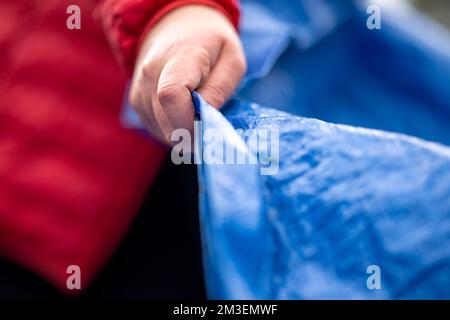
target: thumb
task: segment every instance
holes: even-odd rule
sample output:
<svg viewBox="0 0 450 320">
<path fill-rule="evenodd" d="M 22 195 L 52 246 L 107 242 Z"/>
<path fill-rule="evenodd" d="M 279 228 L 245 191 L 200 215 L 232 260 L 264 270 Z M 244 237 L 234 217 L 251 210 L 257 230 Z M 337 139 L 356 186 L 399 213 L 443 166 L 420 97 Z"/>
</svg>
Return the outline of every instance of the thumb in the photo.
<svg viewBox="0 0 450 320">
<path fill-rule="evenodd" d="M 174 129 L 183 128 L 193 131 L 194 109 L 191 96 L 191 92 L 204 82 L 208 76 L 210 67 L 209 53 L 205 50 L 197 47 L 188 47 L 180 52 L 178 52 L 169 58 L 164 66 L 159 78 L 157 92 L 157 99 L 162 112 L 166 115 Z M 167 132 L 166 128 L 162 128 L 165 136 L 170 141 L 171 132 Z"/>
</svg>

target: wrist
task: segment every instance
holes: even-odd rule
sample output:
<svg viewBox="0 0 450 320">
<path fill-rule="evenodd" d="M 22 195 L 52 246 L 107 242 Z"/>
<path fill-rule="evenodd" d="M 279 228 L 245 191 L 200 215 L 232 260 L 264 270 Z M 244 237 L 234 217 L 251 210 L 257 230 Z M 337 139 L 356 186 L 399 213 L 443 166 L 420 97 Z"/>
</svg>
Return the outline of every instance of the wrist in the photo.
<svg viewBox="0 0 450 320">
<path fill-rule="evenodd" d="M 222 1 L 212 0 L 176 0 L 170 2 L 161 8 L 149 21 L 138 39 L 136 52 L 137 58 L 143 47 L 148 48 L 150 44 L 154 29 L 155 29 L 159 22 L 174 11 L 192 6 L 197 7 L 204 7 L 213 9 L 222 14 L 232 25 L 238 33 L 239 17 L 239 13 L 237 5 L 225 6 L 220 3 Z M 226 3 L 233 3 L 233 1 L 224 1 Z"/>
</svg>

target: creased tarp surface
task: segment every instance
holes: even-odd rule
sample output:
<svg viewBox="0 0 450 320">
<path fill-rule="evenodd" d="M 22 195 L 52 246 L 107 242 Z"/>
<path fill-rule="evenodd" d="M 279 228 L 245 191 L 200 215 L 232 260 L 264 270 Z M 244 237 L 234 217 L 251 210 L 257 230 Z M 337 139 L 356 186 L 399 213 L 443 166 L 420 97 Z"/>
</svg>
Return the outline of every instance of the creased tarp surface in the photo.
<svg viewBox="0 0 450 320">
<path fill-rule="evenodd" d="M 225 109 L 226 119 L 195 94 L 195 99 L 203 132 L 214 129 L 226 132 L 224 141 L 202 139 L 203 150 L 210 149 L 221 150 L 224 144 L 236 145 L 239 152 L 258 154 L 256 150 L 246 149 L 246 142 L 231 129 L 230 122 L 235 129 L 275 129 L 280 131 L 279 171 L 274 175 L 262 176 L 256 165 L 201 164 L 199 171 L 202 209 L 201 214 L 206 278 L 209 297 L 218 299 L 265 298 L 282 299 L 324 298 L 328 299 L 391 298 L 450 298 L 450 151 L 447 147 L 404 135 L 328 123 L 313 119 L 303 118 L 237 100 L 231 101 Z M 381 290 L 369 290 L 366 284 L 368 276 L 366 270 L 369 265 L 378 265 L 381 270 Z"/>
<path fill-rule="evenodd" d="M 446 144 L 450 143 L 450 50 L 448 33 L 415 12 L 402 17 L 383 9 L 382 30 L 367 30 L 366 25 L 367 13 L 350 1 L 298 1 L 279 6 L 279 1 L 244 1 L 244 14 L 241 34 L 250 68 L 237 96 L 286 111 L 292 115 L 234 99 L 223 111 L 235 129 L 281 127 L 279 171 L 275 176 L 261 176 L 253 166 L 234 172 L 233 166 L 202 165 L 199 170 L 201 183 L 202 221 L 210 221 L 215 214 L 225 214 L 235 208 L 225 228 L 213 223 L 207 226 L 207 235 L 220 235 L 222 259 L 216 259 L 213 236 L 209 236 L 205 242 L 205 266 L 209 294 L 214 298 L 450 298 L 449 148 L 402 135 L 335 125 L 308 118 L 296 118 L 292 114 L 318 118 L 328 121 L 404 133 Z M 248 215 L 260 223 L 248 229 L 249 242 L 226 236 L 233 233 L 233 223 L 242 234 L 245 229 L 235 216 Z M 382 290 L 369 290 L 366 285 L 368 265 L 378 265 L 381 269 Z M 211 127 L 221 128 L 225 123 L 216 112 L 203 104 L 203 129 Z M 246 199 L 262 201 L 254 212 L 245 211 Z M 237 135 L 226 135 L 236 144 Z M 228 205 L 220 208 L 214 205 L 224 202 Z M 245 284 L 234 286 L 236 278 Z M 223 259 L 230 268 L 223 269 Z M 214 193 L 208 191 L 215 183 Z M 226 181 L 227 189 L 219 182 Z"/>
<path fill-rule="evenodd" d="M 271 0 L 244 0 L 241 33 L 249 65 L 247 77 L 238 95 L 261 105 L 272 106 L 297 115 L 316 118 L 329 122 L 340 123 L 403 133 L 450 145 L 450 35 L 446 30 L 413 10 L 403 13 L 390 10 L 381 6 L 381 30 L 370 30 L 365 26 L 369 16 L 366 12 L 369 1 L 358 1 L 366 5 L 357 6 L 353 0 L 306 0 L 282 2 Z"/>
</svg>

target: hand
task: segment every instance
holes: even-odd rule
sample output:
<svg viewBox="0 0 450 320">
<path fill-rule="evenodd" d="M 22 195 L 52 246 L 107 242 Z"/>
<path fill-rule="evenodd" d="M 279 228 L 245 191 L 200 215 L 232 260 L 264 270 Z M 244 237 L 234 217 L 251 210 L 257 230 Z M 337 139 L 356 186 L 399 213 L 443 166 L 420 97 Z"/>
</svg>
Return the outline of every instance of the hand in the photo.
<svg viewBox="0 0 450 320">
<path fill-rule="evenodd" d="M 246 62 L 238 35 L 231 23 L 222 13 L 215 9 L 199 5 L 187 5 L 171 12 L 164 17 L 151 29 L 145 37 L 139 53 L 132 80 L 130 94 L 130 102 L 137 112 L 144 125 L 157 139 L 170 144 L 172 130 L 183 128 L 193 131 L 194 109 L 191 96 L 192 90 L 197 90 L 210 105 L 219 108 L 229 98 L 239 83 L 246 70 Z"/>
</svg>

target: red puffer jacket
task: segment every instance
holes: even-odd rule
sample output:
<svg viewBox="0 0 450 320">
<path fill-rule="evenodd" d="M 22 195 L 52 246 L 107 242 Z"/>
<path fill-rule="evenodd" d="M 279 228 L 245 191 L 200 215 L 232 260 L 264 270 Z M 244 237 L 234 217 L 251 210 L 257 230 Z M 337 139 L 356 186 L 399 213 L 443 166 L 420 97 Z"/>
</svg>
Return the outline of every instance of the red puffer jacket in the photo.
<svg viewBox="0 0 450 320">
<path fill-rule="evenodd" d="M 236 1 L 230 0 L 123 0 L 51 0 L 41 1 L 19 0 L 0 0 L 0 180 L 0 255 L 41 275 L 63 291 L 67 290 L 66 283 L 68 265 L 78 265 L 81 269 L 82 287 L 85 287 L 116 247 L 140 205 L 166 153 L 164 148 L 120 127 L 119 112 L 127 76 L 120 70 L 106 41 L 112 46 L 114 53 L 130 72 L 132 68 L 140 38 L 144 31 L 170 10 L 188 3 L 200 3 L 220 9 L 237 25 L 238 14 Z M 68 5 L 78 5 L 81 10 L 81 30 L 68 30 L 66 25 Z"/>
</svg>

